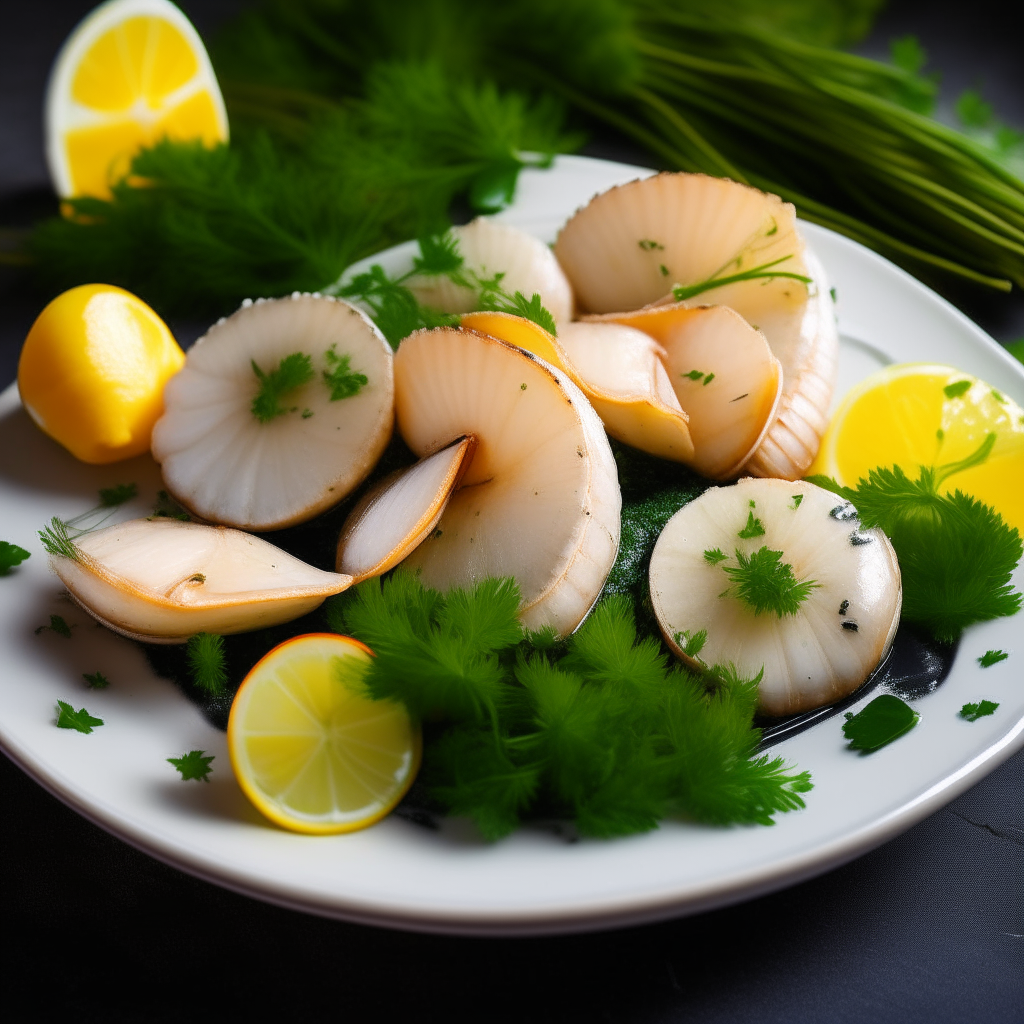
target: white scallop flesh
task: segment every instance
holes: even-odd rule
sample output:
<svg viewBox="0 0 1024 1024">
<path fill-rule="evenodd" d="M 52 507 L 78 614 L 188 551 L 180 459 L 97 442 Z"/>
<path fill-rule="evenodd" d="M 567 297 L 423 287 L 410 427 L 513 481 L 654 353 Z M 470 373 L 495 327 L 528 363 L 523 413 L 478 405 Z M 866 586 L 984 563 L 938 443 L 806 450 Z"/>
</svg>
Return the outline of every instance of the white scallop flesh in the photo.
<svg viewBox="0 0 1024 1024">
<path fill-rule="evenodd" d="M 685 660 L 696 666 L 732 663 L 743 676 L 752 677 L 763 669 L 760 691 L 760 711 L 773 716 L 792 714 L 834 702 L 859 688 L 888 652 L 898 624 L 902 593 L 898 563 L 890 542 L 879 529 L 861 531 L 854 506 L 810 483 L 744 478 L 734 486 L 711 488 L 671 518 L 656 543 L 650 564 L 650 589 L 653 608 L 666 642 Z M 793 615 L 757 614 L 732 591 L 733 581 L 722 566 L 736 566 L 736 551 L 748 556 L 762 547 L 781 552 L 797 580 L 817 583 Z M 685 640 L 706 629 L 707 642 L 694 658 L 685 655 Z M 763 525 L 764 535 L 740 538 L 751 513 Z M 713 565 L 703 554 L 718 548 L 728 559 Z"/>
<path fill-rule="evenodd" d="M 549 247 L 533 235 L 514 227 L 480 217 L 467 225 L 451 228 L 452 233 L 458 241 L 465 268 L 484 280 L 502 273 L 501 288 L 510 295 L 520 290 L 528 300 L 537 292 L 558 324 L 572 320 L 574 304 L 572 289 L 564 272 Z M 466 313 L 478 309 L 477 289 L 458 285 L 445 275 L 418 275 L 405 282 L 421 304 L 449 313 Z"/>
<path fill-rule="evenodd" d="M 694 455 L 687 461 L 697 472 L 714 479 L 729 479 L 740 472 L 772 424 L 783 388 L 783 373 L 763 334 L 753 329 L 739 314 L 725 306 L 688 307 L 681 303 L 669 306 L 651 307 L 631 313 L 605 315 L 601 320 L 621 323 L 646 333 L 659 343 L 667 375 L 681 408 L 688 415 Z"/>
<path fill-rule="evenodd" d="M 408 468 L 397 471 L 372 490 L 349 515 L 342 530 L 337 551 L 337 570 L 352 577 L 355 582 L 384 573 L 396 565 L 427 537 L 436 526 L 475 451 L 475 438 L 462 439 Z"/>
<path fill-rule="evenodd" d="M 661 174 L 619 186 L 595 197 L 569 220 L 558 236 L 554 251 L 572 285 L 579 307 L 586 312 L 603 313 L 635 309 L 659 300 L 676 285 L 691 286 L 716 277 L 725 277 L 782 259 L 773 269 L 804 275 L 803 244 L 796 231 L 794 207 L 775 196 L 722 178 L 682 172 Z M 802 282 L 784 278 L 764 278 L 702 292 L 695 301 L 734 306 L 734 296 L 756 290 L 761 300 L 770 295 L 782 306 L 800 306 L 806 290 Z"/>
<path fill-rule="evenodd" d="M 604 424 L 608 434 L 638 449 L 668 460 L 690 462 L 694 455 L 694 444 L 688 424 L 688 417 L 681 407 L 663 363 L 664 351 L 649 334 L 617 323 L 579 321 L 561 326 L 557 340 L 569 361 L 569 367 Z"/>
<path fill-rule="evenodd" d="M 168 519 L 136 519 L 83 536 L 75 542 L 80 558 L 51 557 L 52 567 L 75 600 L 101 623 L 124 635 L 147 642 L 181 643 L 197 632 L 232 633 L 248 631 L 290 621 L 316 608 L 326 597 L 343 591 L 352 583 L 351 576 L 319 570 L 261 539 L 238 530 Z"/>
<path fill-rule="evenodd" d="M 415 333 L 403 341 L 395 357 L 397 423 L 404 440 L 417 455 L 428 456 L 462 435 L 474 435 L 478 444 L 470 466 L 435 529 L 405 562 L 427 585 L 443 590 L 471 586 L 488 577 L 515 577 L 522 595 L 521 621 L 532 630 L 550 626 L 565 636 L 582 621 L 600 594 L 618 549 L 621 502 L 616 466 L 601 421 L 578 387 L 562 372 L 520 348 L 468 330 L 440 329 Z"/>
<path fill-rule="evenodd" d="M 308 520 L 341 500 L 366 477 L 390 440 L 393 428 L 393 359 L 390 347 L 370 319 L 354 306 L 332 297 L 296 294 L 288 298 L 251 302 L 214 326 L 189 350 L 184 368 L 166 385 L 164 414 L 154 427 L 152 449 L 171 495 L 202 520 L 257 531 L 276 529 Z M 261 423 L 250 408 L 259 388 L 253 362 L 266 374 L 276 369 L 284 358 L 298 352 L 311 356 L 315 378 L 282 397 L 288 412 Z M 357 394 L 335 400 L 323 374 L 337 365 L 330 356 L 348 357 L 350 370 L 368 378 Z"/>
</svg>

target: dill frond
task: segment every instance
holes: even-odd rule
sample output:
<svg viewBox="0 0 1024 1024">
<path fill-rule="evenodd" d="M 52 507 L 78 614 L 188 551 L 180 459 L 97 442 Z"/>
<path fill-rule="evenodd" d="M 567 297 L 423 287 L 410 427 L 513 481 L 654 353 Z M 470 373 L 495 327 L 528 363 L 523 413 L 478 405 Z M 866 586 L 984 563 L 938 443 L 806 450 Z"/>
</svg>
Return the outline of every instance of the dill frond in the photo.
<svg viewBox="0 0 1024 1024">
<path fill-rule="evenodd" d="M 734 583 L 730 593 L 748 605 L 756 614 L 773 613 L 779 618 L 794 615 L 813 590 L 821 586 L 814 580 L 796 581 L 791 564 L 782 562 L 783 553 L 763 546 L 747 556 L 737 549 L 736 554 L 737 565 L 722 565 L 723 570 Z"/>
<path fill-rule="evenodd" d="M 45 550 L 53 556 L 64 557 L 78 561 L 80 556 L 77 548 L 69 535 L 68 524 L 54 515 L 49 525 L 37 532 Z"/>
</svg>

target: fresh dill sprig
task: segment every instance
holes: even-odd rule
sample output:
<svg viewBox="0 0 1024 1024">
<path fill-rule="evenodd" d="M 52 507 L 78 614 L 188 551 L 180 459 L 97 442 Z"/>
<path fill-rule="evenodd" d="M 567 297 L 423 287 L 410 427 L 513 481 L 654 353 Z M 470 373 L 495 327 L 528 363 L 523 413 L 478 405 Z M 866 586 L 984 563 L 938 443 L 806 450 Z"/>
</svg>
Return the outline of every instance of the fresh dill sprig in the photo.
<svg viewBox="0 0 1024 1024">
<path fill-rule="evenodd" d="M 796 614 L 800 606 L 820 584 L 812 580 L 799 581 L 794 577 L 792 565 L 782 561 L 784 553 L 763 546 L 747 556 L 737 549 L 736 554 L 737 565 L 722 565 L 722 569 L 734 583 L 728 592 L 748 605 L 756 615 L 773 612 L 779 619 Z"/>
<path fill-rule="evenodd" d="M 323 371 L 323 377 L 331 391 L 331 401 L 336 401 L 357 395 L 361 389 L 369 383 L 366 375 L 351 370 L 351 355 L 338 355 L 336 351 L 336 345 L 332 344 L 324 355 L 329 369 Z"/>
<path fill-rule="evenodd" d="M 5 541 L 0 541 L 0 576 L 5 576 L 9 574 L 11 569 L 17 566 L 30 557 L 30 552 L 13 543 Z"/>
<path fill-rule="evenodd" d="M 297 352 L 282 358 L 278 367 L 265 373 L 252 359 L 251 364 L 260 388 L 251 403 L 251 413 L 261 423 L 267 423 L 291 410 L 281 404 L 282 400 L 314 378 L 311 356 Z"/>
<path fill-rule="evenodd" d="M 186 645 L 186 658 L 190 677 L 193 684 L 208 696 L 219 696 L 224 693 L 228 678 L 224 639 L 219 634 L 199 633 L 191 636 Z"/>
<path fill-rule="evenodd" d="M 69 535 L 69 524 L 54 515 L 49 525 L 37 532 L 44 548 L 49 554 L 59 557 L 64 557 L 77 561 L 80 556 L 78 550 Z"/>
<path fill-rule="evenodd" d="M 994 509 L 957 490 L 952 494 L 938 494 L 938 487 L 957 467 L 976 463 L 978 454 L 991 449 L 987 439 L 974 455 L 961 462 L 941 467 L 922 467 L 916 480 L 910 479 L 899 466 L 875 468 L 853 488 L 842 487 L 829 477 L 809 477 L 809 481 L 841 495 L 856 506 L 863 528 L 880 527 L 892 542 L 900 565 L 903 589 L 902 618 L 926 627 L 939 640 L 954 642 L 969 624 L 1015 614 L 1021 607 L 1022 595 L 1011 586 L 1011 575 L 1023 552 L 1019 532 L 1005 523 Z"/>
<path fill-rule="evenodd" d="M 490 310 L 509 313 L 532 321 L 552 335 L 557 337 L 557 327 L 553 315 L 543 304 L 540 293 L 535 293 L 528 300 L 521 291 L 516 291 L 511 298 L 495 289 L 488 296 L 485 302 L 480 303 L 480 308 Z"/>
</svg>

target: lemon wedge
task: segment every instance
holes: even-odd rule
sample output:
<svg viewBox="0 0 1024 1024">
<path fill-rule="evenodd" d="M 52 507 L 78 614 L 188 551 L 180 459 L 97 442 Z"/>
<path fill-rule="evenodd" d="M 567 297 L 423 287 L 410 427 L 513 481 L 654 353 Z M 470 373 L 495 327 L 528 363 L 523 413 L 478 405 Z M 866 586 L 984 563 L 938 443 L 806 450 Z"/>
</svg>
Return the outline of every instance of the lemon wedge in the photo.
<svg viewBox="0 0 1024 1024">
<path fill-rule="evenodd" d="M 29 331 L 19 359 L 18 384 L 22 401 L 36 425 L 85 463 L 106 464 L 148 452 L 153 428 L 163 409 L 163 386 L 184 366 L 185 356 L 162 319 L 145 303 L 127 291 L 108 285 L 82 285 L 64 292 L 45 307 Z"/>
<path fill-rule="evenodd" d="M 989 456 L 979 463 L 947 475 L 941 486 L 946 493 L 960 490 L 995 508 L 1009 525 L 1024 531 L 1024 409 L 988 384 L 949 365 L 916 363 L 888 366 L 865 379 L 848 393 L 833 417 L 809 473 L 830 475 L 843 485 L 853 486 L 874 467 L 898 465 L 913 479 L 921 466 L 951 467 L 978 451 L 990 433 L 996 436 Z"/>
<path fill-rule="evenodd" d="M 71 34 L 58 56 L 49 83 L 46 102 L 47 157 L 54 186 L 61 197 L 88 195 L 105 198 L 110 196 L 110 185 L 125 176 L 137 150 L 165 137 L 174 140 L 200 140 L 209 146 L 228 139 L 228 119 L 214 72 L 199 35 L 184 14 L 168 0 L 110 0 L 96 8 Z"/>
<path fill-rule="evenodd" d="M 320 835 L 350 832 L 370 826 L 388 814 L 406 793 L 418 770 L 421 753 L 421 734 L 401 703 L 372 700 L 359 691 L 360 665 L 372 655 L 368 648 L 353 639 L 335 634 L 307 634 L 290 639 L 269 652 L 251 670 L 234 698 L 228 725 L 229 752 L 238 783 L 257 809 L 273 822 L 289 830 Z"/>
</svg>

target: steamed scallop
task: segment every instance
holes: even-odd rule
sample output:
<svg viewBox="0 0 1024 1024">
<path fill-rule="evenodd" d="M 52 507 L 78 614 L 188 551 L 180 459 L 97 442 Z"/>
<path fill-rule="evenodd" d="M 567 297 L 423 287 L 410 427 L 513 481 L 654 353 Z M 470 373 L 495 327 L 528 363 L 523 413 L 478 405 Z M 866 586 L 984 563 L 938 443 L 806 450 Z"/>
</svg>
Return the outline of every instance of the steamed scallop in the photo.
<svg viewBox="0 0 1024 1024">
<path fill-rule="evenodd" d="M 641 450 L 666 459 L 685 462 L 692 458 L 693 450 L 686 414 L 680 407 L 661 361 L 664 353 L 649 335 L 613 324 L 570 323 L 561 325 L 557 339 L 533 322 L 507 313 L 477 312 L 463 316 L 462 325 L 523 348 L 566 373 L 588 398 L 610 435 Z"/>
<path fill-rule="evenodd" d="M 523 349 L 472 331 L 444 328 L 414 333 L 402 342 L 395 359 L 397 424 L 406 443 L 421 458 L 441 450 L 457 437 L 473 436 L 478 443 L 470 465 L 435 528 L 404 562 L 426 585 L 440 589 L 469 586 L 488 577 L 515 577 L 522 595 L 521 620 L 530 628 L 552 627 L 562 636 L 571 632 L 587 614 L 600 593 L 618 549 L 621 501 L 615 463 L 599 418 L 569 376 Z"/>
<path fill-rule="evenodd" d="M 679 404 L 688 417 L 693 449 L 689 464 L 703 475 L 716 479 L 727 479 L 737 475 L 757 449 L 774 418 L 784 382 L 781 367 L 762 333 L 753 329 L 739 314 L 724 306 L 690 308 L 680 304 L 592 318 L 594 325 L 620 324 L 649 336 L 658 343 L 663 367 Z"/>
<path fill-rule="evenodd" d="M 450 313 L 464 313 L 476 309 L 479 289 L 472 286 L 472 279 L 485 280 L 501 274 L 500 286 L 508 295 L 520 290 L 528 300 L 536 292 L 557 323 L 570 321 L 573 314 L 573 292 L 566 275 L 548 246 L 535 237 L 519 229 L 480 217 L 468 224 L 451 229 L 464 260 L 468 285 L 457 284 L 448 277 L 420 275 L 410 279 L 407 284 L 421 304 Z"/>
<path fill-rule="evenodd" d="M 52 567 L 77 603 L 104 625 L 131 638 L 153 643 L 181 643 L 199 631 L 222 634 L 248 631 L 290 621 L 315 609 L 326 597 L 343 591 L 352 583 L 351 576 L 316 569 L 263 540 L 237 530 L 167 519 L 139 519 L 112 526 L 78 538 L 74 545 L 76 557 L 51 556 Z"/>
<path fill-rule="evenodd" d="M 335 298 L 296 294 L 288 298 L 247 303 L 233 315 L 215 325 L 188 353 L 186 365 L 165 389 L 165 412 L 153 431 L 152 448 L 170 494 L 202 520 L 257 531 L 276 529 L 308 520 L 341 500 L 367 476 L 386 446 L 393 431 L 394 403 L 392 351 L 365 313 Z"/>
<path fill-rule="evenodd" d="M 741 675 L 754 678 L 761 671 L 760 710 L 772 716 L 796 713 L 839 700 L 861 686 L 886 654 L 897 629 L 902 597 L 900 570 L 890 542 L 880 529 L 861 530 L 855 507 L 811 483 L 745 478 L 733 486 L 710 489 L 671 518 L 656 543 L 650 565 L 650 592 L 654 612 L 667 644 L 695 667 L 732 663 Z"/>
<path fill-rule="evenodd" d="M 838 339 L 828 284 L 822 268 L 798 233 L 793 206 L 749 186 L 698 174 L 666 173 L 615 188 L 596 197 L 565 225 L 554 250 L 572 284 L 579 307 L 596 314 L 676 301 L 674 287 L 687 305 L 716 304 L 732 308 L 763 333 L 783 369 L 783 391 L 773 422 L 745 468 L 752 474 L 796 479 L 810 466 L 826 425 L 838 354 Z M 727 284 L 729 278 L 752 273 L 761 275 Z"/>
<path fill-rule="evenodd" d="M 370 491 L 346 519 L 338 544 L 336 565 L 339 572 L 351 575 L 356 582 L 384 573 L 396 565 L 421 543 L 436 526 L 471 459 L 476 446 L 475 438 L 461 439 L 410 467 L 399 470 Z"/>
</svg>

